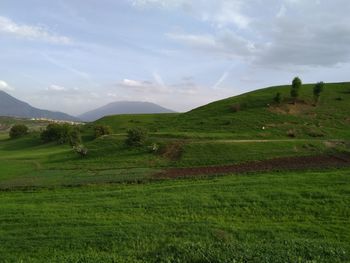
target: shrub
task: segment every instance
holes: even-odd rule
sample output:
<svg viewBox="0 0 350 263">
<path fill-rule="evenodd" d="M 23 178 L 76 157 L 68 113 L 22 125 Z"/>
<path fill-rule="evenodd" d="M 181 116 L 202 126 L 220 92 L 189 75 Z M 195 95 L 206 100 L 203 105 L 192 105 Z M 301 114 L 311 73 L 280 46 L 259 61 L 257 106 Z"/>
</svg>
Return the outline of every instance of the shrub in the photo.
<svg viewBox="0 0 350 263">
<path fill-rule="evenodd" d="M 79 144 L 80 144 L 81 140 L 80 132 L 77 127 L 67 124 L 60 124 L 52 123 L 47 126 L 45 130 L 41 132 L 41 138 L 45 143 L 50 142 L 56 142 L 60 144 L 68 143 L 73 146 Z"/>
<path fill-rule="evenodd" d="M 81 145 L 77 145 L 73 147 L 73 151 L 82 157 L 83 157 L 87 156 L 88 152 L 88 150 L 84 145 L 80 144 Z"/>
<path fill-rule="evenodd" d="M 280 104 L 282 100 L 282 96 L 280 92 L 278 92 L 275 96 L 273 100 L 274 100 L 275 103 Z"/>
<path fill-rule="evenodd" d="M 15 139 L 23 136 L 27 134 L 28 132 L 28 127 L 26 125 L 20 124 L 16 124 L 15 126 L 14 124 L 10 130 L 9 134 L 10 138 Z"/>
<path fill-rule="evenodd" d="M 148 137 L 148 133 L 145 129 L 139 128 L 132 128 L 134 129 L 130 129 L 127 131 L 127 135 L 126 144 L 130 146 L 143 146 L 145 143 Z"/>
<path fill-rule="evenodd" d="M 112 130 L 110 126 L 104 125 L 95 125 L 94 128 L 94 134 L 95 138 L 97 138 L 101 137 L 105 135 L 108 135 L 112 133 Z"/>
<path fill-rule="evenodd" d="M 299 77 L 297 77 L 293 79 L 291 90 L 291 96 L 294 100 L 295 101 L 299 96 L 299 92 L 302 85 L 302 82 Z"/>
</svg>

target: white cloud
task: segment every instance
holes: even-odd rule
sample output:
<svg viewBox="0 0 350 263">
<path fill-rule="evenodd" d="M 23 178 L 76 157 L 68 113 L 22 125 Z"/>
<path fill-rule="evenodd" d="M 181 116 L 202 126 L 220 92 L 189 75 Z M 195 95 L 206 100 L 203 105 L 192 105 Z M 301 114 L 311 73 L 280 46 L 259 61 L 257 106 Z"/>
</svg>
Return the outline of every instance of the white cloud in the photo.
<svg viewBox="0 0 350 263">
<path fill-rule="evenodd" d="M 146 81 L 140 81 L 127 79 L 123 79 L 121 83 L 120 84 L 120 85 L 125 87 L 140 88 L 145 88 L 153 85 L 151 84 L 153 83 Z"/>
<path fill-rule="evenodd" d="M 200 0 L 195 0 L 191 1 L 185 0 L 130 0 L 134 6 L 143 8 L 148 7 L 152 8 L 173 9 L 179 9 L 183 11 L 192 15 L 200 20 L 208 22 L 218 27 L 223 27 L 229 25 L 234 25 L 239 28 L 246 28 L 249 26 L 251 19 L 246 15 L 242 11 L 245 5 L 245 1 L 241 0 L 218 0 L 214 1 Z"/>
<path fill-rule="evenodd" d="M 108 91 L 107 96 L 113 98 L 118 98 L 118 94 L 113 92 L 109 92 Z"/>
<path fill-rule="evenodd" d="M 11 35 L 16 37 L 21 38 L 32 40 L 38 40 L 47 42 L 57 44 L 67 45 L 72 43 L 72 40 L 70 38 L 53 33 L 43 27 L 30 25 L 20 24 L 15 23 L 15 22 L 8 18 L 0 15 L 0 33 Z"/>
<path fill-rule="evenodd" d="M 269 37 L 268 44 L 260 51 L 260 56 L 255 59 L 260 64 L 280 67 L 285 65 L 308 66 L 314 67 L 319 66 L 327 67 L 336 65 L 340 63 L 347 63 L 350 59 L 350 17 L 342 15 L 343 11 L 339 10 L 333 14 L 328 12 L 329 6 L 325 3 L 322 5 L 318 5 L 307 3 L 293 1 L 293 4 L 298 4 L 298 7 L 291 8 L 291 14 L 285 14 L 277 18 L 271 25 L 272 31 L 264 33 Z M 349 5 L 348 3 L 343 5 L 339 4 L 339 6 Z M 309 13 L 313 13 L 312 17 Z"/>
<path fill-rule="evenodd" d="M 159 79 L 159 74 L 158 77 L 158 83 L 152 81 L 144 80 L 141 81 L 139 80 L 124 79 L 117 85 L 126 88 L 131 89 L 137 92 L 147 93 L 152 92 L 165 93 L 169 91 L 167 86 L 163 83 L 163 81 Z"/>
<path fill-rule="evenodd" d="M 12 91 L 15 89 L 12 87 L 6 82 L 2 80 L 0 80 L 0 90 L 7 91 Z"/>
<path fill-rule="evenodd" d="M 175 33 L 171 33 L 165 34 L 168 38 L 189 46 L 199 51 L 205 51 L 206 53 L 217 54 L 229 58 L 245 57 L 246 58 L 253 55 L 256 51 L 255 45 L 250 41 L 244 38 L 229 30 L 219 32 L 217 35 L 201 35 L 193 34 Z"/>
<path fill-rule="evenodd" d="M 191 12 L 201 12 L 203 21 L 210 21 L 218 26 L 213 33 L 196 33 L 181 32 L 178 28 L 177 32 L 167 33 L 167 38 L 187 46 L 206 55 L 215 55 L 225 59 L 238 59 L 246 64 L 273 68 L 308 67 L 328 67 L 349 62 L 350 58 L 350 18 L 347 14 L 347 9 L 350 5 L 347 0 L 336 0 L 332 3 L 325 0 L 312 0 L 308 1 L 294 0 L 282 0 L 279 4 L 272 0 L 260 1 L 229 1 L 221 0 L 205 5 L 204 1 L 197 0 L 190 3 L 193 7 Z M 162 8 L 182 7 L 186 1 L 170 1 L 167 6 L 168 1 L 154 0 L 140 0 L 138 5 L 145 6 L 153 6 L 159 3 Z M 243 19 L 248 18 L 246 22 L 241 23 L 233 20 L 238 19 L 244 11 L 253 15 L 254 19 L 250 19 L 243 15 Z M 257 11 L 268 6 L 265 13 Z M 237 12 L 234 16 L 224 15 Z"/>
<path fill-rule="evenodd" d="M 83 91 L 82 91 L 77 88 L 68 88 L 60 85 L 52 84 L 51 85 L 47 87 L 43 93 L 44 94 L 48 94 L 46 95 L 61 97 L 59 96 L 68 97 L 74 97 L 82 95 Z"/>
<path fill-rule="evenodd" d="M 50 85 L 47 89 L 49 91 L 64 91 L 68 90 L 66 88 L 62 86 L 56 85 L 52 84 L 54 85 Z"/>
</svg>

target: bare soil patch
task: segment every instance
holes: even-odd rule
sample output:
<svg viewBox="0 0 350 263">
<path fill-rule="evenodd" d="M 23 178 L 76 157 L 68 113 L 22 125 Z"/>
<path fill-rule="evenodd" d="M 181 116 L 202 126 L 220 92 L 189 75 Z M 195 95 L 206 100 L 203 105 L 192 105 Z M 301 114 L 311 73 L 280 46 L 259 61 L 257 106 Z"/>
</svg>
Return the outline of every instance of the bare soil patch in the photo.
<svg viewBox="0 0 350 263">
<path fill-rule="evenodd" d="M 313 113 L 315 106 L 310 103 L 308 103 L 302 100 L 299 100 L 294 103 L 290 102 L 287 103 L 287 102 L 280 105 L 273 105 L 268 108 L 272 112 L 280 114 L 300 115 L 315 115 L 314 111 Z"/>
<path fill-rule="evenodd" d="M 282 170 L 302 170 L 324 168 L 338 168 L 350 166 L 350 154 L 338 154 L 336 155 L 308 156 L 302 157 L 292 157 L 278 158 L 262 161 L 256 161 L 233 165 L 200 167 L 182 168 L 171 168 L 155 175 L 157 178 L 173 178 L 190 177 L 202 175 L 211 175 L 220 174 L 237 173 L 258 172 Z"/>
</svg>

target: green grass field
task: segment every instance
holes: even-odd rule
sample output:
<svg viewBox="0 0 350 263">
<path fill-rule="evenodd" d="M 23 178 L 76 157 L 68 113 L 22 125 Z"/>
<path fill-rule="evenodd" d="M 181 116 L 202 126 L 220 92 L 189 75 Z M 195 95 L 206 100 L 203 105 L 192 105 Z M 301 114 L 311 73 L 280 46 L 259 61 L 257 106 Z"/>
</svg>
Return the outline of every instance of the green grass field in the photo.
<svg viewBox="0 0 350 263">
<path fill-rule="evenodd" d="M 1 212 L 0 229 L 0 257 L 3 262 L 260 262 L 350 262 L 350 169 L 324 172 L 275 173 L 225 176 L 211 179 L 165 181 L 140 185 L 112 186 L 107 185 L 76 188 L 61 188 L 53 190 L 17 191 L 0 192 L 0 208 Z"/>
<path fill-rule="evenodd" d="M 39 131 L 47 124 L 26 120 L 0 118 L 0 262 L 246 262 L 350 262 L 350 168 L 329 169 L 201 176 L 189 179 L 161 179 L 154 175 L 169 168 L 203 167 L 238 164 L 282 157 L 295 157 L 329 155 L 350 152 L 350 83 L 327 84 L 318 106 L 312 104 L 312 85 L 304 85 L 298 102 L 292 105 L 288 98 L 289 86 L 273 87 L 212 103 L 186 113 L 112 116 L 81 126 L 84 144 L 88 149 L 88 155 L 83 158 L 74 153 L 70 146 L 41 142 Z M 143 147 L 130 147 L 125 144 L 126 130 L 134 127 L 146 128 L 151 135 Z M 9 139 L 8 130 L 14 123 L 24 123 L 30 127 L 31 133 L 19 139 Z M 92 135 L 94 123 L 112 126 L 113 134 L 96 139 Z M 272 99 L 280 91 L 285 99 L 281 105 L 273 104 Z M 150 150 L 154 144 L 165 146 L 165 153 L 155 153 Z M 239 104 L 240 110 L 232 111 Z"/>
<path fill-rule="evenodd" d="M 213 140 L 192 139 L 183 142 L 183 152 L 180 158 L 173 160 L 150 152 L 148 146 L 140 148 L 131 148 L 124 145 L 125 136 L 109 136 L 88 142 L 89 154 L 86 158 L 81 158 L 73 152 L 68 145 L 43 144 L 36 133 L 20 139 L 14 140 L 3 138 L 0 142 L 0 189 L 13 189 L 13 188 L 72 186 L 103 183 L 125 183 L 146 182 L 150 180 L 151 175 L 169 167 L 185 167 L 235 164 L 258 160 L 264 160 L 279 157 L 316 155 L 346 150 L 344 144 L 332 143 L 326 140 L 278 140 L 251 142 L 247 141 Z"/>
</svg>

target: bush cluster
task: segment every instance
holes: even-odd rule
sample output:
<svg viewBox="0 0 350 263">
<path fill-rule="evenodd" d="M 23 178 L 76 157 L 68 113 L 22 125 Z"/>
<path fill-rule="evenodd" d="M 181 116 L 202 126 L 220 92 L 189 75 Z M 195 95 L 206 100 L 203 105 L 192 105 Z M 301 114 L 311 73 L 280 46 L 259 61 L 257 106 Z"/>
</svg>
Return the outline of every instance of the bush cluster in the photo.
<svg viewBox="0 0 350 263">
<path fill-rule="evenodd" d="M 143 146 L 146 142 L 148 138 L 148 133 L 145 129 L 141 128 L 132 128 L 134 129 L 130 129 L 127 131 L 127 135 L 126 144 L 129 146 Z"/>
<path fill-rule="evenodd" d="M 15 124 L 17 125 L 13 125 L 10 130 L 9 135 L 11 139 L 15 139 L 23 136 L 27 134 L 28 134 L 28 130 L 29 130 L 27 126 L 23 124 Z"/>
<path fill-rule="evenodd" d="M 107 135 L 110 135 L 112 132 L 112 130 L 110 126 L 104 125 L 95 125 L 94 128 L 94 137 L 97 138 Z"/>
<path fill-rule="evenodd" d="M 72 125 L 66 124 L 59 124 L 53 123 L 48 125 L 44 131 L 43 130 L 41 134 L 41 138 L 45 143 L 52 142 L 56 142 L 60 144 L 63 144 L 68 143 L 72 146 L 80 145 L 81 141 L 81 136 L 79 128 Z"/>
</svg>

